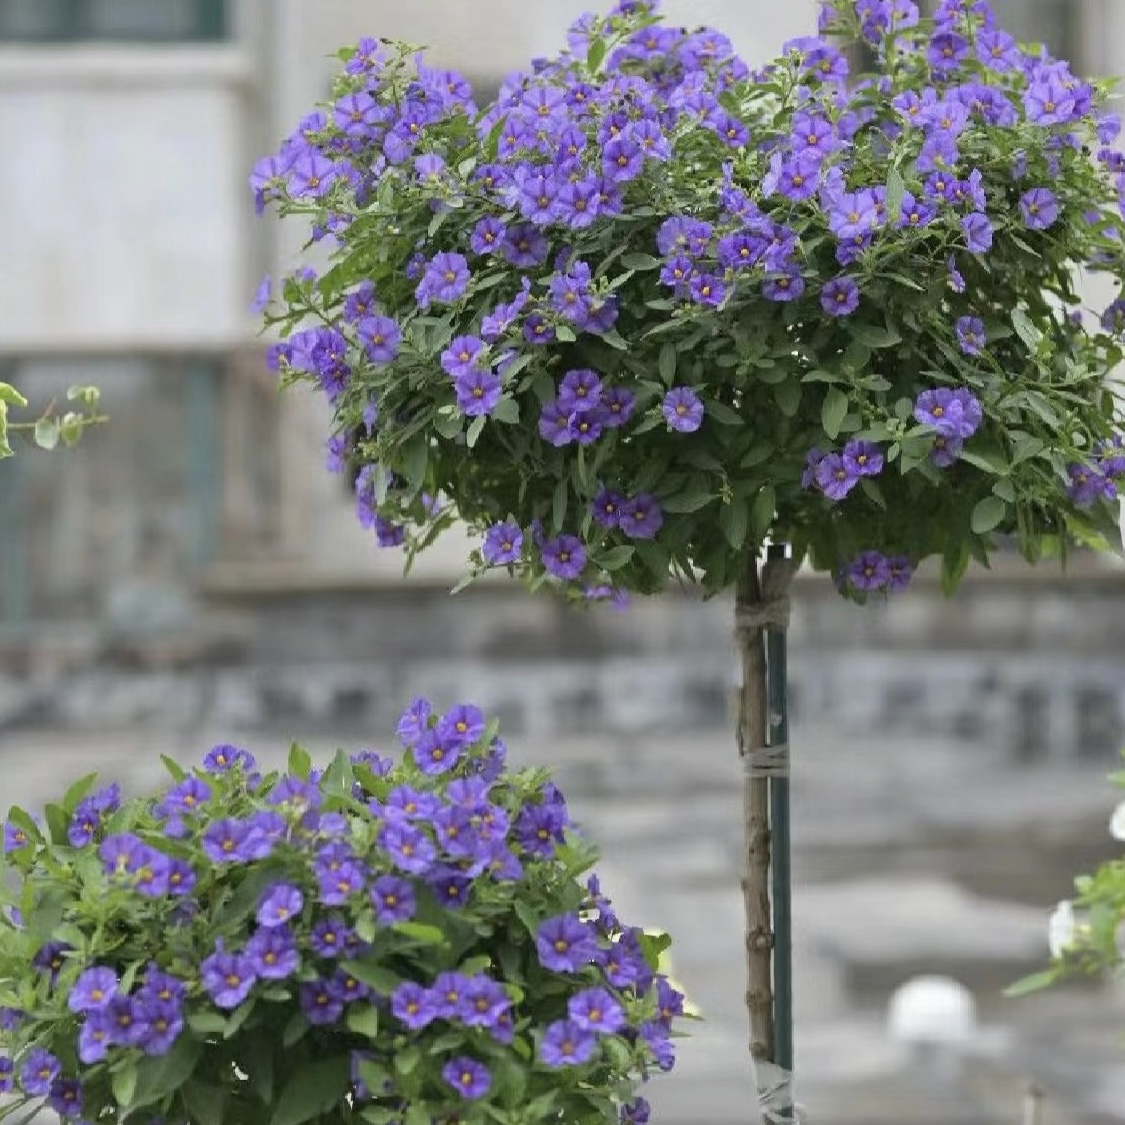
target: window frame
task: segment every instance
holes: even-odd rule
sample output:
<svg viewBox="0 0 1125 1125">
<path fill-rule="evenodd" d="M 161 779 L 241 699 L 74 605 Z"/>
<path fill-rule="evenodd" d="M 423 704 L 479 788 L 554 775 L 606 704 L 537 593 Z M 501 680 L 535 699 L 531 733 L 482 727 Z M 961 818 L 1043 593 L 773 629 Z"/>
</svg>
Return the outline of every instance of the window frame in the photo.
<svg viewBox="0 0 1125 1125">
<path fill-rule="evenodd" d="M 191 30 L 185 34 L 164 34 L 140 31 L 134 34 L 109 34 L 98 31 L 92 18 L 92 9 L 98 0 L 57 0 L 59 17 L 49 29 L 41 34 L 23 34 L 7 32 L 0 22 L 0 47 L 22 46 L 20 47 L 120 43 L 149 46 L 221 43 L 231 38 L 232 6 L 225 0 L 188 0 L 193 19 Z"/>
</svg>

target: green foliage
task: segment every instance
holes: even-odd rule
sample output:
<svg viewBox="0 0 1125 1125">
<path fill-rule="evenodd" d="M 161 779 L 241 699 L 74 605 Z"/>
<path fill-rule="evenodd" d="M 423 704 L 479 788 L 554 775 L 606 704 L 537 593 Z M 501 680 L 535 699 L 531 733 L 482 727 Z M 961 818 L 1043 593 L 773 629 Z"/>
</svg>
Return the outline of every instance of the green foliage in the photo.
<svg viewBox="0 0 1125 1125">
<path fill-rule="evenodd" d="M 1105 91 L 1082 86 L 1083 108 L 1066 121 L 1043 122 L 1025 107 L 1031 67 L 991 68 L 971 53 L 943 72 L 928 58 L 929 23 L 871 38 L 886 84 L 851 83 L 810 59 L 841 60 L 830 39 L 792 49 L 755 75 L 733 58 L 719 33 L 670 32 L 643 2 L 573 28 L 570 49 L 479 112 L 456 93 L 458 81 L 428 69 L 405 48 L 354 57 L 334 86 L 334 106 L 371 95 L 381 116 L 378 128 L 346 130 L 343 108 L 285 143 L 281 164 L 261 198 L 335 236 L 330 270 L 288 278 L 266 321 L 288 339 L 275 353 L 286 376 L 326 388 L 359 479 L 360 514 L 390 543 L 403 534 L 410 557 L 458 519 L 479 533 L 509 520 L 520 530 L 522 550 L 511 562 L 474 554 L 471 575 L 505 564 L 538 588 L 549 579 L 578 597 L 593 585 L 650 593 L 675 575 L 712 593 L 726 588 L 767 538 L 793 543 L 797 556 L 844 578 L 843 592 L 862 600 L 864 585 L 848 567 L 865 551 L 898 558 L 902 575 L 931 555 L 944 559 L 945 589 L 954 590 L 970 558 L 986 559 L 1006 535 L 1034 562 L 1056 541 L 1120 547 L 1106 443 L 1117 439 L 1122 412 L 1106 377 L 1121 360 L 1115 304 L 1102 323 L 1079 309 L 1077 270 L 1088 267 L 1122 279 L 1121 212 L 1112 168 L 1093 157 Z M 543 175 L 543 201 L 585 176 L 613 176 L 617 133 L 655 124 L 667 151 L 609 187 L 592 223 L 572 211 L 541 211 L 526 184 Z M 894 104 L 899 95 L 952 99 L 974 82 L 1011 111 L 994 118 L 974 103 L 950 161 L 931 162 L 927 139 Z M 567 373 L 578 369 L 633 397 L 631 414 L 586 443 L 577 407 L 565 441 L 544 436 Z M 819 190 L 800 193 L 779 178 L 810 117 L 830 125 L 829 151 L 812 172 Z M 813 471 L 820 458 L 859 448 L 876 446 L 884 467 L 834 498 Z M 980 406 L 980 416 L 947 446 L 942 425 L 920 407 L 923 393 L 946 390 Z M 478 371 L 499 381 L 499 401 L 479 410 L 457 387 L 457 356 L 470 338 Z M 605 526 L 591 508 L 603 487 L 663 514 L 650 524 Z M 402 338 L 389 352 L 348 305 L 366 284 Z M 523 229 L 531 257 L 473 242 L 482 220 Z M 579 135 L 573 164 L 559 168 L 552 129 L 580 89 L 582 102 L 563 123 Z M 469 277 L 446 298 L 433 295 L 439 254 L 463 257 Z M 552 563 L 550 542 L 562 532 L 581 544 L 577 575 Z M 1049 187 L 1059 211 L 1049 224 L 1028 217 L 1026 193 Z M 702 403 L 702 422 L 678 421 L 666 397 L 673 387 Z M 310 186 L 301 163 L 326 155 L 332 182 Z M 748 267 L 723 255 L 732 237 L 749 237 Z M 851 4 L 833 30 L 852 40 L 861 32 Z M 560 294 L 583 271 L 580 317 Z M 983 345 L 965 346 L 957 324 L 980 321 Z M 926 218 L 935 173 L 952 186 Z M 857 288 L 855 308 L 831 296 L 841 279 Z M 988 249 L 971 236 L 965 223 L 975 216 L 990 232 Z M 500 305 L 515 301 L 504 324 L 488 324 Z M 878 216 L 865 225 L 859 217 L 868 200 Z M 970 43 L 980 27 L 959 15 Z M 690 53 L 710 35 L 710 56 Z"/>
<path fill-rule="evenodd" d="M 45 450 L 55 449 L 60 440 L 68 447 L 76 445 L 86 427 L 108 420 L 99 411 L 99 391 L 93 387 L 71 387 L 67 393 L 67 401 L 78 403 L 80 410 L 68 410 L 60 416 L 55 414 L 55 403 L 50 403 L 36 420 L 28 422 L 10 420 L 10 410 L 27 408 L 29 402 L 16 388 L 0 381 L 0 458 L 12 456 L 11 435 L 29 431 L 36 445 Z"/>
<path fill-rule="evenodd" d="M 123 802 L 117 785 L 96 789 L 93 775 L 82 778 L 46 809 L 46 829 L 21 808 L 7 813 L 0 870 L 0 1093 L 57 1109 L 69 1083 L 84 1119 L 105 1124 L 156 1118 L 210 1125 L 231 1121 L 283 1125 L 456 1121 L 471 1125 L 531 1125 L 524 1108 L 535 1104 L 538 1122 L 614 1123 L 642 1080 L 671 1065 L 673 1027 L 684 999 L 659 971 L 670 939 L 621 924 L 589 871 L 598 853 L 572 829 L 562 796 L 542 771 L 505 769 L 503 745 L 475 707 L 459 707 L 440 717 L 418 699 L 400 725 L 407 751 L 397 762 L 368 751 L 315 768 L 306 749 L 291 747 L 287 772 L 262 774 L 246 750 L 216 746 L 196 770 L 167 762 L 173 780 L 160 791 Z M 485 1068 L 486 1088 L 464 1093 L 454 1082 L 467 1063 Z M 573 959 L 557 962 L 561 947 L 545 928 L 565 919 Z M 570 1060 L 548 1049 L 553 1036 L 586 1047 Z M 52 1074 L 48 1088 L 36 1084 L 44 1057 Z M 413 1020 L 412 997 L 425 1014 Z"/>
</svg>

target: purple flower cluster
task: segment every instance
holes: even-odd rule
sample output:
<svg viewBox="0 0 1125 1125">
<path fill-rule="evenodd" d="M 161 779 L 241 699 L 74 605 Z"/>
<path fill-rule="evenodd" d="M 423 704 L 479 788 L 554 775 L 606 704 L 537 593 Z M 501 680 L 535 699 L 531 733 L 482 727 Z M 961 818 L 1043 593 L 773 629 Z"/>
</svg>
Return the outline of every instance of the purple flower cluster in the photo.
<svg viewBox="0 0 1125 1125">
<path fill-rule="evenodd" d="M 947 467 L 956 461 L 965 442 L 977 432 L 983 420 L 983 412 L 979 399 L 965 388 L 952 389 L 943 387 L 924 391 L 919 394 L 914 403 L 913 416 L 919 423 L 931 427 L 935 435 L 930 459 L 939 467 Z"/>
<path fill-rule="evenodd" d="M 803 482 L 805 488 L 815 485 L 825 496 L 834 501 L 843 500 L 863 478 L 879 476 L 884 466 L 884 456 L 880 448 L 874 443 L 854 439 L 846 443 L 842 451 L 825 453 L 815 448 L 809 452 Z"/>
<path fill-rule="evenodd" d="M 607 431 L 623 426 L 631 416 L 636 401 L 633 393 L 621 387 L 606 387 L 597 373 L 589 369 L 572 369 L 564 374 L 559 383 L 556 396 L 542 407 L 538 424 L 539 436 L 556 448 L 575 443 L 588 446 L 595 442 Z"/>
<path fill-rule="evenodd" d="M 906 589 L 910 582 L 914 568 L 909 558 L 901 555 L 887 557 L 875 549 L 859 553 L 848 565 L 845 572 L 845 580 L 856 590 L 865 593 L 884 591 L 894 592 Z"/>
</svg>

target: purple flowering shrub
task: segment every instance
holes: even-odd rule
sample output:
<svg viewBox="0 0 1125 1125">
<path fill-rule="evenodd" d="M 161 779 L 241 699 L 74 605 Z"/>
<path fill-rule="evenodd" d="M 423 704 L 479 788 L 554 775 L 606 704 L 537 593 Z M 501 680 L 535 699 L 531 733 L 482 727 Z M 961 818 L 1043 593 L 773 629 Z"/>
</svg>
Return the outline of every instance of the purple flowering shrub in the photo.
<svg viewBox="0 0 1125 1125">
<path fill-rule="evenodd" d="M 332 462 L 357 465 L 360 518 L 412 556 L 458 519 L 481 535 L 471 577 L 495 567 L 567 589 L 656 591 L 674 574 L 714 592 L 728 586 L 767 539 L 786 541 L 855 598 L 905 585 L 921 559 L 938 556 L 950 590 L 974 557 L 986 564 L 999 536 L 1013 536 L 1030 561 L 1074 543 L 1118 544 L 1116 483 L 1125 472 L 1118 399 L 1105 380 L 1122 355 L 1125 299 L 1087 311 L 1076 288 L 1080 269 L 1122 279 L 1125 158 L 1113 145 L 1120 123 L 1104 109 L 1104 91 L 1043 51 L 1017 45 L 981 0 L 944 0 L 926 21 L 911 0 L 841 0 L 823 5 L 819 35 L 794 41 L 765 69 L 753 73 L 720 32 L 663 26 L 651 0 L 623 0 L 607 17 L 581 17 L 561 54 L 505 81 L 496 103 L 478 107 L 460 75 L 431 68 L 411 50 L 365 40 L 348 52 L 331 102 L 308 118 L 251 177 L 259 204 L 311 222 L 313 240 L 331 247 L 331 266 L 321 277 L 307 267 L 285 281 L 265 320 L 282 333 L 270 356 L 287 378 L 316 384 L 335 406 Z M 878 73 L 851 75 L 843 46 L 860 37 L 870 46 Z"/>
<path fill-rule="evenodd" d="M 173 782 L 156 794 L 124 802 L 116 784 L 96 790 L 90 775 L 46 809 L 46 827 L 13 808 L 3 830 L 4 879 L 0 881 L 0 1117 L 21 1106 L 45 1104 L 67 1121 L 238 1122 L 298 1125 L 312 1120 L 377 1124 L 646 1121 L 649 1108 L 635 1090 L 647 1078 L 674 1065 L 673 1026 L 684 1000 L 656 967 L 668 940 L 622 924 L 589 870 L 597 853 L 574 833 L 563 798 L 544 771 L 506 769 L 504 746 L 476 707 L 459 706 L 440 716 L 418 699 L 398 725 L 406 752 L 397 763 L 368 750 L 315 770 L 306 751 L 294 746 L 286 773 L 261 774 L 248 751 L 216 746 L 197 770 L 166 761 Z"/>
</svg>

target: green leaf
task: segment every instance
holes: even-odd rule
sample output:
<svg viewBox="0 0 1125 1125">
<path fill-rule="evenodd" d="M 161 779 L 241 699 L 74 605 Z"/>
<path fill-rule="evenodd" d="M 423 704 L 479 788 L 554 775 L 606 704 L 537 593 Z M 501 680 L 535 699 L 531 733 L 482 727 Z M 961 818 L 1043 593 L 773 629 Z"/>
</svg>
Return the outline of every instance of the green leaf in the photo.
<svg viewBox="0 0 1125 1125">
<path fill-rule="evenodd" d="M 203 1010 L 187 1014 L 186 1021 L 189 1027 L 199 1035 L 205 1035 L 221 1034 L 226 1028 L 226 1018 L 218 1012 L 211 1010 Z"/>
<path fill-rule="evenodd" d="M 92 788 L 98 777 L 98 773 L 91 773 L 80 778 L 68 787 L 61 802 L 62 809 L 68 814 L 72 814 L 80 801 Z"/>
<path fill-rule="evenodd" d="M 312 1026 L 302 1012 L 295 1012 L 285 1027 L 282 1036 L 282 1045 L 286 1048 L 292 1047 L 306 1035 Z"/>
<path fill-rule="evenodd" d="M 1036 456 L 1046 448 L 1044 441 L 1031 435 L 1023 435 L 1015 441 L 1011 461 L 1013 466 L 1017 465 Z"/>
<path fill-rule="evenodd" d="M 45 807 L 45 816 L 51 840 L 56 845 L 65 846 L 69 843 L 68 838 L 68 830 L 70 818 L 66 811 L 58 805 L 50 804 Z"/>
<path fill-rule="evenodd" d="M 227 1019 L 223 1033 L 224 1039 L 231 1039 L 237 1034 L 252 1013 L 256 1004 L 256 997 L 251 997 L 246 1000 L 235 1009 Z"/>
<path fill-rule="evenodd" d="M 790 418 L 795 416 L 799 408 L 802 395 L 802 384 L 796 380 L 787 380 L 774 386 L 774 396 L 780 411 L 785 417 Z"/>
<path fill-rule="evenodd" d="M 19 408 L 28 406 L 28 400 L 10 384 L 4 382 L 0 382 L 0 403 Z"/>
<path fill-rule="evenodd" d="M 741 414 L 726 404 L 713 399 L 707 399 L 705 403 L 705 414 L 722 425 L 742 426 L 745 420 Z"/>
<path fill-rule="evenodd" d="M 1049 969 L 1031 974 L 1017 981 L 1004 990 L 1003 995 L 1007 998 L 1014 998 L 1024 996 L 1052 986 L 1057 982 L 1058 974 L 1057 970 Z"/>
<path fill-rule="evenodd" d="M 463 429 L 464 419 L 460 412 L 454 412 L 436 415 L 433 422 L 434 430 L 444 439 L 451 440 L 461 434 Z"/>
<path fill-rule="evenodd" d="M 1002 478 L 993 485 L 993 494 L 1008 503 L 1013 504 L 1016 502 L 1016 493 L 1014 485 L 1010 479 L 1006 478 Z"/>
<path fill-rule="evenodd" d="M 492 416 L 496 421 L 506 424 L 517 424 L 520 419 L 520 410 L 517 402 L 510 396 L 504 395 L 498 401 L 492 412 Z"/>
<path fill-rule="evenodd" d="M 396 932 L 421 943 L 431 945 L 443 945 L 448 943 L 445 933 L 437 926 L 411 921 L 395 922 L 392 927 Z"/>
<path fill-rule="evenodd" d="M 626 565 L 633 557 L 635 553 L 635 547 L 631 545 L 623 545 L 611 549 L 598 557 L 597 562 L 600 567 L 608 572 L 617 570 Z"/>
<path fill-rule="evenodd" d="M 823 428 L 827 436 L 832 440 L 836 440 L 849 408 L 848 396 L 836 386 L 829 386 L 821 409 L 821 419 Z"/>
<path fill-rule="evenodd" d="M 381 962 L 359 961 L 345 961 L 342 966 L 344 970 L 372 988 L 376 992 L 382 995 L 390 995 L 401 982 L 401 978 L 397 974 L 383 966 Z"/>
<path fill-rule="evenodd" d="M 568 479 L 564 476 L 558 482 L 554 491 L 552 505 L 552 528 L 555 533 L 561 532 L 564 526 L 568 500 Z"/>
<path fill-rule="evenodd" d="M 750 517 L 750 529 L 753 543 L 758 544 L 764 540 L 772 523 L 776 510 L 776 494 L 773 484 L 767 484 L 757 495 L 751 508 Z"/>
<path fill-rule="evenodd" d="M 966 571 L 971 558 L 971 552 L 968 543 L 962 540 L 953 547 L 946 551 L 943 557 L 941 579 L 942 589 L 945 596 L 952 596 L 964 575 Z"/>
<path fill-rule="evenodd" d="M 37 445 L 46 450 L 51 450 L 55 448 L 59 439 L 59 426 L 57 420 L 53 418 L 41 418 L 36 423 L 34 429 L 34 439 Z"/>
<path fill-rule="evenodd" d="M 730 502 L 722 506 L 720 510 L 719 520 L 720 528 L 733 550 L 738 551 L 744 544 L 749 527 L 749 512 L 747 504 L 736 497 Z"/>
<path fill-rule="evenodd" d="M 976 535 L 984 534 L 994 529 L 1004 520 L 1007 510 L 1007 505 L 1004 500 L 994 494 L 979 501 L 973 510 L 971 518 L 971 528 Z"/>
<path fill-rule="evenodd" d="M 304 780 L 308 779 L 312 768 L 312 758 L 309 752 L 297 743 L 293 743 L 290 748 L 287 767 L 289 774 Z"/>
<path fill-rule="evenodd" d="M 659 267 L 661 263 L 660 259 L 650 254 L 644 253 L 627 253 L 621 257 L 621 264 L 625 269 L 639 271 L 650 271 Z"/>
<path fill-rule="evenodd" d="M 475 446 L 483 430 L 486 420 L 486 415 L 481 415 L 474 418 L 467 431 L 466 436 L 466 443 L 469 449 Z"/>
<path fill-rule="evenodd" d="M 131 1102 L 131 1108 L 136 1109 L 159 1102 L 165 1097 L 179 1089 L 192 1074 L 202 1054 L 203 1044 L 192 1036 L 180 1035 L 167 1055 L 143 1058 L 137 1065 L 136 1089 Z"/>
<path fill-rule="evenodd" d="M 848 331 L 854 341 L 872 349 L 879 349 L 891 347 L 901 342 L 902 338 L 900 334 L 889 329 L 867 324 L 857 323 L 849 325 Z"/>
<path fill-rule="evenodd" d="M 161 760 L 170 776 L 177 782 L 184 781 L 187 775 L 183 768 L 171 758 L 166 755 L 161 755 Z"/>
<path fill-rule="evenodd" d="M 901 206 L 905 192 L 905 184 L 897 167 L 892 166 L 889 172 L 886 185 L 886 193 L 885 200 L 888 224 L 892 225 L 897 222 L 901 214 Z"/>
<path fill-rule="evenodd" d="M 298 1125 L 338 1108 L 350 1085 L 350 1057 L 345 1054 L 312 1062 L 296 1072 L 288 1081 L 282 1091 L 269 1125 Z"/>
<path fill-rule="evenodd" d="M 1021 340 L 1029 350 L 1033 352 L 1037 349 L 1040 337 L 1038 332 L 1033 323 L 1024 311 L 1019 308 L 1012 310 L 1011 317 L 1012 326 Z"/>
<path fill-rule="evenodd" d="M 111 1083 L 111 1091 L 116 1102 L 121 1108 L 129 1108 L 133 1103 L 138 1079 L 137 1064 L 129 1062 L 112 1076 Z"/>
<path fill-rule="evenodd" d="M 208 1081 L 193 1081 L 186 1082 L 181 1091 L 181 1097 L 193 1125 L 222 1125 L 224 1104 L 226 1099 L 226 1093 L 223 1087 Z"/>
<path fill-rule="evenodd" d="M 415 1070 L 422 1059 L 422 1052 L 420 1047 L 414 1045 L 396 1053 L 393 1061 L 396 1072 L 406 1077 Z"/>
<path fill-rule="evenodd" d="M 402 473 L 409 485 L 416 490 L 421 489 L 425 481 L 426 471 L 429 454 L 429 437 L 423 434 L 410 441 L 400 452 Z"/>
<path fill-rule="evenodd" d="M 593 74 L 597 72 L 605 56 L 607 48 L 607 43 L 604 37 L 600 36 L 595 36 L 587 53 L 586 64 L 588 70 Z"/>
<path fill-rule="evenodd" d="M 366 1038 L 373 1039 L 377 1037 L 379 1029 L 379 1011 L 374 1005 L 368 1005 L 362 1006 L 354 1005 L 349 1009 L 346 1019 L 346 1025 L 349 1030 Z"/>
<path fill-rule="evenodd" d="M 674 383 L 678 358 L 678 352 L 674 343 L 667 342 L 662 346 L 658 362 L 658 371 L 661 379 L 669 387 Z"/>
<path fill-rule="evenodd" d="M 695 477 L 687 487 L 680 492 L 662 501 L 661 506 L 666 512 L 675 513 L 688 513 L 697 511 L 703 508 L 715 498 L 714 490 L 709 486 L 705 478 Z"/>
<path fill-rule="evenodd" d="M 572 343 L 576 341 L 577 337 L 573 329 L 564 324 L 558 324 L 555 328 L 555 336 L 559 342 L 568 343 Z"/>
</svg>

